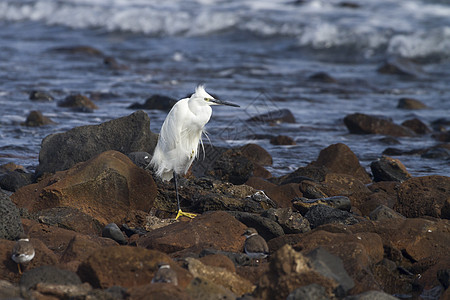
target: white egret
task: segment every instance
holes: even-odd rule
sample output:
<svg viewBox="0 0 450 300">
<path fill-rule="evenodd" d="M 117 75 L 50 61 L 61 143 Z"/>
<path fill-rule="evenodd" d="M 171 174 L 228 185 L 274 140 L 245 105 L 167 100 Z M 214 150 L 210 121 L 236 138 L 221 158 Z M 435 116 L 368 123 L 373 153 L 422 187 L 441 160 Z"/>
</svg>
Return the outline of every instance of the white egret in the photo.
<svg viewBox="0 0 450 300">
<path fill-rule="evenodd" d="M 168 114 L 161 128 L 157 144 L 149 165 L 156 171 L 156 175 L 165 181 L 174 178 L 178 210 L 176 219 L 183 215 L 191 218 L 195 217 L 195 214 L 182 212 L 179 199 L 177 177 L 178 174 L 186 174 L 193 161 L 198 155 L 199 146 L 202 145 L 201 137 L 204 132 L 204 127 L 210 119 L 212 112 L 211 105 L 225 105 L 239 107 L 238 105 L 216 99 L 206 92 L 203 86 L 200 84 L 190 98 L 185 98 L 178 101 L 172 108 Z"/>
</svg>

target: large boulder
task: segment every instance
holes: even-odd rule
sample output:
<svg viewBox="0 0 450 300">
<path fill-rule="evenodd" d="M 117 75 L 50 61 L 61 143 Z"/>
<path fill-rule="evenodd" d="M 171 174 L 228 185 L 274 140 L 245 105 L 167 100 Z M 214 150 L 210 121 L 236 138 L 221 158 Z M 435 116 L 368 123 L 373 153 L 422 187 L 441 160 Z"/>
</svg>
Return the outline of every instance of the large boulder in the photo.
<svg viewBox="0 0 450 300">
<path fill-rule="evenodd" d="M 157 134 L 150 132 L 150 120 L 147 114 L 142 111 L 137 111 L 131 115 L 113 120 L 97 125 L 88 125 L 74 128 L 66 132 L 49 135 L 43 139 L 41 149 L 39 155 L 39 165 L 36 170 L 37 175 L 41 175 L 46 172 L 53 173 L 57 171 L 67 170 L 77 163 L 86 161 L 103 152 L 109 150 L 115 150 L 127 154 L 133 152 L 143 151 L 152 153 L 157 141 Z"/>
<path fill-rule="evenodd" d="M 24 233 L 20 217 L 20 214 L 18 209 L 11 200 L 6 194 L 0 191 L 0 239 L 17 240 L 20 236 L 20 235 Z"/>
<path fill-rule="evenodd" d="M 127 215 L 133 210 L 149 211 L 156 196 L 156 185 L 150 175 L 145 171 L 133 164 L 127 156 L 117 151 L 107 151 L 86 162 L 78 164 L 69 170 L 59 172 L 42 180 L 38 183 L 26 186 L 17 191 L 11 198 L 16 205 L 27 208 L 31 213 L 50 208 L 63 206 L 76 208 L 83 213 L 89 215 L 103 225 L 114 222 L 120 224 Z"/>
</svg>

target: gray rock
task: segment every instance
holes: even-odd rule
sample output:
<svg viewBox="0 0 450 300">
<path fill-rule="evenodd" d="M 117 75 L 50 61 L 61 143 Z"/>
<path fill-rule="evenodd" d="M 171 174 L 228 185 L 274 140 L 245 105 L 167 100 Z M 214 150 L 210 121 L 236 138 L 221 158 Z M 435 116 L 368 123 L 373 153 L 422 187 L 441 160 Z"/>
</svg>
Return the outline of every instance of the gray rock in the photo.
<svg viewBox="0 0 450 300">
<path fill-rule="evenodd" d="M 239 221 L 249 227 L 255 228 L 262 237 L 267 241 L 273 238 L 278 237 L 284 235 L 284 231 L 282 227 L 276 222 L 268 218 L 261 216 L 257 214 L 237 211 L 227 211 L 232 215 Z"/>
<path fill-rule="evenodd" d="M 386 219 L 400 218 L 404 219 L 405 217 L 387 206 L 381 205 L 376 208 L 369 214 L 369 218 L 373 221 L 388 220 Z"/>
<path fill-rule="evenodd" d="M 252 117 L 246 120 L 247 122 L 251 122 L 270 123 L 268 124 L 275 123 L 296 123 L 295 117 L 289 109 L 281 109 L 279 110 L 273 111 L 263 114 Z"/>
<path fill-rule="evenodd" d="M 8 191 L 14 192 L 18 190 L 18 189 L 22 187 L 30 184 L 33 183 L 34 174 L 26 173 L 20 170 L 16 170 L 14 171 L 10 171 L 0 176 L 0 188 L 1 188 Z"/>
<path fill-rule="evenodd" d="M 128 108 L 131 109 L 154 109 L 166 111 L 169 111 L 177 101 L 176 99 L 161 95 L 156 94 L 151 96 L 147 99 L 146 100 L 144 104 L 136 103 L 131 104 Z"/>
<path fill-rule="evenodd" d="M 286 299 L 287 300 L 303 300 L 307 299 L 322 300 L 327 300 L 331 299 L 328 296 L 325 288 L 319 285 L 314 283 L 309 285 L 300 287 L 291 292 Z"/>
<path fill-rule="evenodd" d="M 77 274 L 71 271 L 67 270 L 60 269 L 56 267 L 48 265 L 35 268 L 25 272 L 22 276 L 19 283 L 23 288 L 29 289 L 33 288 L 36 284 L 41 283 L 57 284 L 66 285 L 77 285 L 81 284 L 81 281 Z"/>
<path fill-rule="evenodd" d="M 150 132 L 150 120 L 147 114 L 142 111 L 137 111 L 131 115 L 113 120 L 97 125 L 90 125 L 77 127 L 63 133 L 51 134 L 43 139 L 41 149 L 39 155 L 39 165 L 36 171 L 38 177 L 45 172 L 54 172 L 68 169 L 77 163 L 85 161 L 107 150 L 115 150 L 127 154 L 133 152 L 144 151 L 152 153 L 157 142 L 157 134 Z"/>
<path fill-rule="evenodd" d="M 107 224 L 102 231 L 102 237 L 110 238 L 122 245 L 127 244 L 127 241 L 124 236 L 122 232 L 118 226 L 114 223 L 109 223 L 111 224 Z"/>
<path fill-rule="evenodd" d="M 450 285 L 450 269 L 442 269 L 437 271 L 437 277 L 439 281 L 443 286 L 446 290 Z"/>
<path fill-rule="evenodd" d="M 342 260 L 338 257 L 330 253 L 322 247 L 318 247 L 310 252 L 306 256 L 309 258 L 314 269 L 324 276 L 329 278 L 333 278 L 339 285 L 337 289 L 335 290 L 335 294 L 339 297 L 343 296 L 348 291 L 353 288 L 355 284 L 352 278 L 348 274 L 345 269 Z"/>
<path fill-rule="evenodd" d="M 145 169 L 149 164 L 152 158 L 152 155 L 147 152 L 132 152 L 128 154 L 128 156 L 133 163 L 137 166 Z"/>
<path fill-rule="evenodd" d="M 279 208 L 277 209 L 271 208 L 264 212 L 261 216 L 266 217 L 280 224 L 286 234 L 290 234 L 301 233 L 307 232 L 311 230 L 310 228 L 309 221 L 305 218 L 299 213 L 292 210 L 289 206 L 288 208 Z"/>
<path fill-rule="evenodd" d="M 7 195 L 0 191 L 0 239 L 17 240 L 24 232 L 21 221 L 19 210 L 10 199 Z"/>
<path fill-rule="evenodd" d="M 296 209 L 303 215 L 307 213 L 311 207 L 319 205 L 325 205 L 334 208 L 346 211 L 351 211 L 351 202 L 349 198 L 345 196 L 334 196 L 330 197 L 312 199 L 304 198 L 305 197 L 296 198 L 292 200 L 293 206 Z"/>
<path fill-rule="evenodd" d="M 395 297 L 383 292 L 379 291 L 369 291 L 361 294 L 350 296 L 343 298 L 346 300 L 397 300 L 399 299 Z"/>
<path fill-rule="evenodd" d="M 311 229 L 313 229 L 323 224 L 336 223 L 347 225 L 357 224 L 360 221 L 351 214 L 351 213 L 327 206 L 323 205 L 316 205 L 311 208 L 305 215 L 310 223 Z"/>
<path fill-rule="evenodd" d="M 384 181 L 393 181 L 402 182 L 412 177 L 406 170 L 402 164 L 398 161 L 385 156 L 383 156 L 377 160 L 372 162 L 370 165 L 375 182 Z"/>
</svg>

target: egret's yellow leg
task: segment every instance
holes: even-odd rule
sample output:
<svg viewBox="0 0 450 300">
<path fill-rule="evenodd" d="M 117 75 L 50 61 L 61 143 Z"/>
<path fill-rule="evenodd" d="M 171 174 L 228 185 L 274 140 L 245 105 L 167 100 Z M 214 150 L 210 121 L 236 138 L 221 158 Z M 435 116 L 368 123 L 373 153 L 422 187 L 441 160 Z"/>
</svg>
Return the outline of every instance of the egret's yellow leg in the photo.
<svg viewBox="0 0 450 300">
<path fill-rule="evenodd" d="M 181 209 L 179 197 L 178 191 L 177 176 L 177 175 L 174 170 L 173 174 L 175 187 L 176 193 L 177 203 L 178 207 L 178 211 L 177 215 L 175 219 L 177 219 L 181 216 L 184 216 L 190 218 L 194 218 L 197 216 L 196 214 L 183 212 Z"/>
</svg>

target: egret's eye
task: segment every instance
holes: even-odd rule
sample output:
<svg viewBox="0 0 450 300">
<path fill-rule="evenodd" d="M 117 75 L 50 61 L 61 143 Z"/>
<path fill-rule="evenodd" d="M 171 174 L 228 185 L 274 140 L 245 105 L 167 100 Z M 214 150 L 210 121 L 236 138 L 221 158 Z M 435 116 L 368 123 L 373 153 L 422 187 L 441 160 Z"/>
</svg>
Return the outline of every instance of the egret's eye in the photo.
<svg viewBox="0 0 450 300">
<path fill-rule="evenodd" d="M 210 101 L 210 99 L 208 98 L 204 98 L 205 101 Z"/>
</svg>

